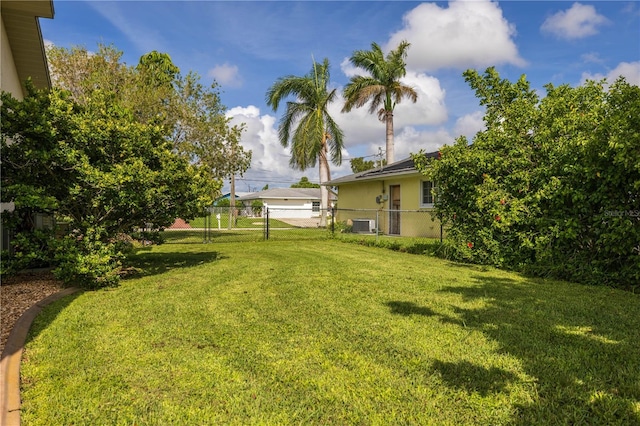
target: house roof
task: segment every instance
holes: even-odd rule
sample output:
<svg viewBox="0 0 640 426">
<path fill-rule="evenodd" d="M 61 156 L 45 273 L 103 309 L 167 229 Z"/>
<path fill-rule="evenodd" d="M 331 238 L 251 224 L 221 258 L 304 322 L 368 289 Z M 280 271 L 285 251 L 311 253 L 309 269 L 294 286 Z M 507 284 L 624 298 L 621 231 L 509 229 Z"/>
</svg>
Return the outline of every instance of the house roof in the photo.
<svg viewBox="0 0 640 426">
<path fill-rule="evenodd" d="M 237 199 L 240 197 L 245 196 L 251 194 L 250 192 L 235 192 L 235 198 Z M 230 197 L 232 193 L 228 192 L 224 194 L 217 198 L 218 200 L 231 198 Z"/>
<path fill-rule="evenodd" d="M 412 158 L 406 158 L 380 168 L 375 168 L 362 172 L 337 178 L 324 183 L 324 185 L 331 186 L 338 186 L 342 184 L 354 183 L 362 181 L 386 179 L 390 177 L 415 174 L 419 173 Z M 429 158 L 438 158 L 439 153 L 437 150 L 436 152 L 426 153 L 425 156 Z"/>
<path fill-rule="evenodd" d="M 0 2 L 2 21 L 11 49 L 18 77 L 23 84 L 30 76 L 36 88 L 47 88 L 51 86 L 50 78 L 42 36 L 38 17 L 53 18 L 54 10 L 52 0 L 4 0 Z"/>
<path fill-rule="evenodd" d="M 260 199 L 289 199 L 312 200 L 320 200 L 321 198 L 320 188 L 273 188 L 239 197 L 237 200 L 242 201 L 246 201 Z M 330 198 L 334 199 L 335 197 L 330 194 Z"/>
</svg>

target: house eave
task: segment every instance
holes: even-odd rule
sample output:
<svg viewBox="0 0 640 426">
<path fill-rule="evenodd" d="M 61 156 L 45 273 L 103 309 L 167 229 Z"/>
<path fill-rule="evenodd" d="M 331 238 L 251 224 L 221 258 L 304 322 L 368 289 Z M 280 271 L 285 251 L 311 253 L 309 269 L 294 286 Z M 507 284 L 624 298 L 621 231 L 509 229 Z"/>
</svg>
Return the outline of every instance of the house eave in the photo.
<svg viewBox="0 0 640 426">
<path fill-rule="evenodd" d="M 414 170 L 398 172 L 377 174 L 369 176 L 357 176 L 349 179 L 349 176 L 342 178 L 338 178 L 324 183 L 321 185 L 328 186 L 337 186 L 345 184 L 352 184 L 367 181 L 374 181 L 387 180 L 391 178 L 402 177 L 407 177 L 420 175 L 421 173 L 414 169 Z"/>
<path fill-rule="evenodd" d="M 6 32 L 8 41 L 11 49 L 18 77 L 23 86 L 29 77 L 38 89 L 46 89 L 51 87 L 51 81 L 47 63 L 44 43 L 40 26 L 39 18 L 53 18 L 54 14 L 53 0 L 4 0 L 0 3 L 2 24 Z"/>
<path fill-rule="evenodd" d="M 421 174 L 416 168 L 412 156 L 387 165 L 383 167 L 369 170 L 331 180 L 322 184 L 325 186 L 337 186 L 347 184 L 352 184 L 367 181 L 378 181 L 392 179 L 390 178 L 417 176 Z M 439 158 L 439 152 L 424 153 L 427 158 Z"/>
</svg>

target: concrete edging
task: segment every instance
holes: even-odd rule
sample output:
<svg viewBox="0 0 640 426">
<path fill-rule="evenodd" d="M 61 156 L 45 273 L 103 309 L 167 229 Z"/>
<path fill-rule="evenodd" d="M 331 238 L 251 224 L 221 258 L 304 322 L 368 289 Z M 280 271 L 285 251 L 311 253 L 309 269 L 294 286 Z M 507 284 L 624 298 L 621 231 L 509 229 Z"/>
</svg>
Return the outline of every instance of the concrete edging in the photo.
<svg viewBox="0 0 640 426">
<path fill-rule="evenodd" d="M 5 345 L 0 362 L 0 426 L 16 426 L 20 424 L 20 407 L 21 403 L 20 394 L 20 364 L 25 342 L 30 328 L 33 322 L 36 317 L 44 307 L 55 301 L 79 291 L 79 288 L 68 288 L 49 296 L 41 300 L 32 306 L 20 316 L 14 325 Z"/>
</svg>

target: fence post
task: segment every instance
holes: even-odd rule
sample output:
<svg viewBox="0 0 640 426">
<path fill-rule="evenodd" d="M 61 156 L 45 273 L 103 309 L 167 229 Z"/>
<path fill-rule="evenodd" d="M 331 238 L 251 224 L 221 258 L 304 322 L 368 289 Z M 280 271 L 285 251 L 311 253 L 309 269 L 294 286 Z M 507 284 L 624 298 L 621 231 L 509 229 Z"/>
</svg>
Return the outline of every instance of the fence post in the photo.
<svg viewBox="0 0 640 426">
<path fill-rule="evenodd" d="M 269 208 L 266 209 L 265 228 L 265 240 L 268 240 L 269 238 Z"/>
<path fill-rule="evenodd" d="M 379 235 L 379 214 L 380 210 L 376 210 L 376 244 L 378 243 Z"/>
<path fill-rule="evenodd" d="M 204 234 L 203 239 L 203 243 L 207 243 L 207 225 L 209 218 L 208 214 L 206 209 L 205 208 L 204 219 L 204 228 L 203 232 Z"/>
<path fill-rule="evenodd" d="M 331 208 L 331 232 L 332 236 L 335 236 L 335 208 L 333 205 Z"/>
</svg>

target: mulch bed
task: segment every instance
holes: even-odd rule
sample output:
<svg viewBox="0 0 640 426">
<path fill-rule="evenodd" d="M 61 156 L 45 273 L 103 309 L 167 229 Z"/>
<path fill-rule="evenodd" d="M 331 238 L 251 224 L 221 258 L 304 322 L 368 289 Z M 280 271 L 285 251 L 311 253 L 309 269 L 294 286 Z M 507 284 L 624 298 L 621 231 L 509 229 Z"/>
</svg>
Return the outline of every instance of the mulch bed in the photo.
<svg viewBox="0 0 640 426">
<path fill-rule="evenodd" d="M 0 317 L 1 321 L 0 326 L 1 333 L 0 340 L 0 353 L 3 351 L 8 337 L 15 323 L 24 312 L 39 301 L 49 296 L 58 292 L 64 288 L 61 282 L 55 279 L 50 272 L 34 272 L 20 274 L 8 278 L 2 279 L 0 290 Z"/>
</svg>

